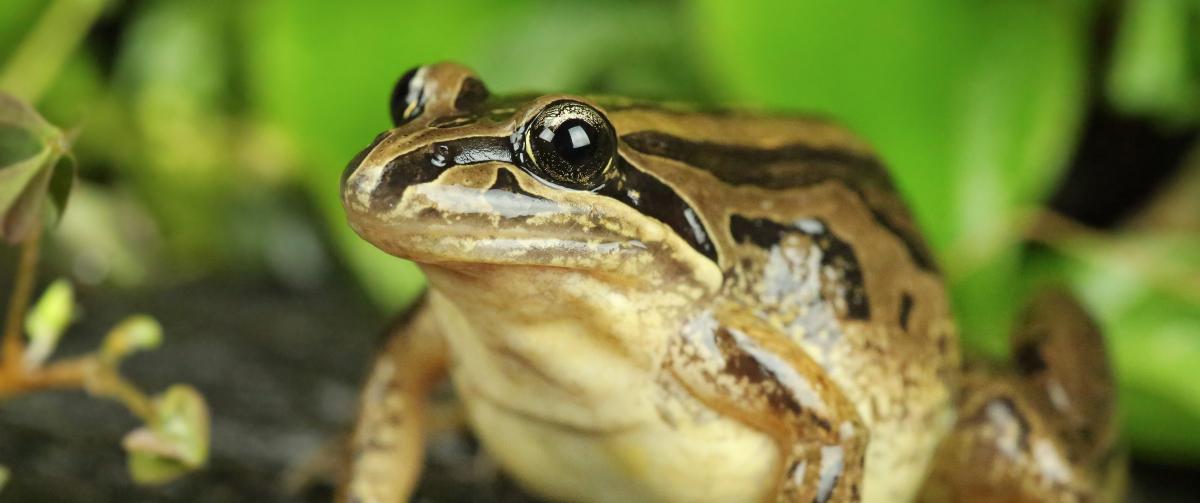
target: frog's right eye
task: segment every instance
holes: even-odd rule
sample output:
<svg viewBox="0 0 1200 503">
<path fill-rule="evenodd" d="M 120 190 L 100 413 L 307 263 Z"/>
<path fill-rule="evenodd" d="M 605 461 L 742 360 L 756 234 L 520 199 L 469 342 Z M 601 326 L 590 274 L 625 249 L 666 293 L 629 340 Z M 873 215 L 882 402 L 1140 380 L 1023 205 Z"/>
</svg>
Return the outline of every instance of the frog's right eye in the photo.
<svg viewBox="0 0 1200 503">
<path fill-rule="evenodd" d="M 586 104 L 571 100 L 559 100 L 548 105 L 527 125 L 523 143 L 525 161 L 524 166 L 536 176 L 553 184 L 575 189 L 592 190 L 602 185 L 610 172 L 616 153 L 616 136 L 611 125 L 601 112 Z"/>
<path fill-rule="evenodd" d="M 427 73 L 426 67 L 422 66 L 411 69 L 402 75 L 396 84 L 391 94 L 390 111 L 394 127 L 398 127 L 410 121 L 422 113 L 426 99 L 424 91 L 425 77 Z"/>
</svg>

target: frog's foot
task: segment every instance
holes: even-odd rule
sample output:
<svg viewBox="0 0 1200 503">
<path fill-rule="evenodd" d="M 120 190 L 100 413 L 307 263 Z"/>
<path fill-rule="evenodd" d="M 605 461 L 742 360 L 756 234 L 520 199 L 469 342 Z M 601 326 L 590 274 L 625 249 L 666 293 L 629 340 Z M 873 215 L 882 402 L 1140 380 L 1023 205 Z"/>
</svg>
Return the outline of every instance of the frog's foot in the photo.
<svg viewBox="0 0 1200 503">
<path fill-rule="evenodd" d="M 360 411 L 352 440 L 349 445 L 349 467 L 348 480 L 338 492 L 338 500 L 347 503 L 399 503 L 408 501 L 417 483 L 423 463 L 425 434 L 428 428 L 427 405 L 429 392 L 445 374 L 447 358 L 445 345 L 430 311 L 424 304 L 417 307 L 414 313 L 389 341 L 385 352 L 378 357 L 362 393 Z"/>
<path fill-rule="evenodd" d="M 287 467 L 282 474 L 282 483 L 285 494 L 298 498 L 302 495 L 329 493 L 339 480 L 345 480 L 345 461 L 348 457 L 349 434 L 344 433 L 329 436 L 317 447 L 301 459 Z"/>
<path fill-rule="evenodd" d="M 931 474 L 923 490 L 922 501 L 1123 501 L 1123 454 L 1116 446 L 1113 382 L 1101 334 L 1086 313 L 1070 295 L 1058 291 L 1040 294 L 1022 316 L 1012 339 L 1012 366 L 999 368 L 980 363 L 967 366 L 958 400 L 959 423 L 940 448 Z"/>
<path fill-rule="evenodd" d="M 767 501 L 807 502 L 859 501 L 868 432 L 852 405 L 816 362 L 783 335 L 748 317 L 724 316 L 717 326 L 689 327 L 672 348 L 667 363 L 669 371 L 697 400 L 723 416 L 733 419 L 770 437 L 778 447 L 779 456 L 774 476 L 774 488 L 766 496 Z"/>
</svg>

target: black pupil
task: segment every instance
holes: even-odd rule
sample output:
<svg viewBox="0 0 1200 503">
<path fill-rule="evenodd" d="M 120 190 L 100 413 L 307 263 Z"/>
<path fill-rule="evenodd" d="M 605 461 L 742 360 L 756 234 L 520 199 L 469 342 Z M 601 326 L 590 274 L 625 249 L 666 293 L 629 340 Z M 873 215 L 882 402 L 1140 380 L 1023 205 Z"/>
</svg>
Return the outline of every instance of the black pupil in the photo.
<svg viewBox="0 0 1200 503">
<path fill-rule="evenodd" d="M 557 153 L 564 160 L 570 163 L 579 163 L 587 160 L 595 153 L 597 135 L 595 129 L 588 123 L 578 119 L 570 119 L 560 124 L 554 134 L 552 142 Z"/>
</svg>

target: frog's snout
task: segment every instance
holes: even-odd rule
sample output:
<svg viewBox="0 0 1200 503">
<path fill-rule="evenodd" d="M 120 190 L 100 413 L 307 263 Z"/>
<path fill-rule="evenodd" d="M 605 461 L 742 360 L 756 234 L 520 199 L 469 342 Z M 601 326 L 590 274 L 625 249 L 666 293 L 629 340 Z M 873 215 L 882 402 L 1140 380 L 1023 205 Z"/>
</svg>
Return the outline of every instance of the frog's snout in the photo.
<svg viewBox="0 0 1200 503">
<path fill-rule="evenodd" d="M 388 131 L 381 133 L 367 146 L 353 157 L 346 165 L 341 175 L 340 182 L 343 192 L 346 190 L 348 183 L 363 162 L 368 156 L 382 141 L 388 137 Z"/>
<path fill-rule="evenodd" d="M 375 149 L 389 136 L 389 132 L 384 132 L 379 135 L 367 146 L 350 160 L 343 170 L 340 179 L 341 196 L 343 205 L 348 213 L 367 213 L 371 205 L 371 199 L 380 178 L 379 174 L 381 170 L 368 160 Z"/>
</svg>

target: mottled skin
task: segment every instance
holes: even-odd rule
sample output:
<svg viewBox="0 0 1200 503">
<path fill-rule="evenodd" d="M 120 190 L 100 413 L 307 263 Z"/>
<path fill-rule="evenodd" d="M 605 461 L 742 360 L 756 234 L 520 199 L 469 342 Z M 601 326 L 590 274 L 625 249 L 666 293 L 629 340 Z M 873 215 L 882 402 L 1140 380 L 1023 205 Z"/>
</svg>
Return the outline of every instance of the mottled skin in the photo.
<svg viewBox="0 0 1200 503">
<path fill-rule="evenodd" d="M 448 370 L 474 430 L 490 454 L 526 488 L 549 499 L 573 501 L 904 501 L 916 497 L 932 465 L 953 472 L 949 465 L 931 463 L 943 438 L 982 438 L 965 428 L 955 429 L 955 397 L 972 395 L 960 382 L 959 350 L 942 280 L 888 176 L 867 146 L 836 125 L 821 120 L 705 112 L 617 99 L 552 96 L 493 98 L 469 69 L 446 63 L 421 68 L 401 81 L 392 105 L 397 127 L 383 134 L 346 168 L 342 197 L 351 225 L 362 237 L 389 253 L 416 261 L 430 280 L 430 295 L 371 372 L 355 437 L 351 478 L 340 495 L 350 501 L 391 503 L 408 499 L 421 466 L 421 408 L 427 388 Z M 551 170 L 547 154 L 534 148 L 542 122 L 574 117 L 600 127 L 591 144 L 603 147 L 605 127 L 614 131 L 610 150 L 595 147 L 602 164 L 561 163 Z M 938 478 L 943 487 L 966 487 L 969 473 Z"/>
</svg>

